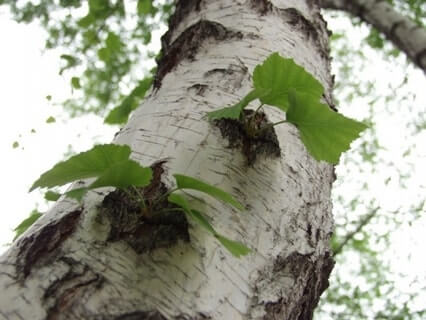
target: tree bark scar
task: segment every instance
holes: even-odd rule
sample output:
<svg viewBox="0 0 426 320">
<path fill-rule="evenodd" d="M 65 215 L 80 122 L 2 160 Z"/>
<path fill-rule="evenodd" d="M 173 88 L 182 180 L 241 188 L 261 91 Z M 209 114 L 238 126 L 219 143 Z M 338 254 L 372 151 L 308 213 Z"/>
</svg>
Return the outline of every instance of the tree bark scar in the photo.
<svg viewBox="0 0 426 320">
<path fill-rule="evenodd" d="M 107 241 L 124 241 L 136 252 L 140 254 L 160 248 L 168 248 L 174 245 L 180 240 L 187 242 L 191 241 L 188 231 L 188 223 L 185 214 L 175 204 L 169 203 L 166 196 L 169 189 L 161 180 L 162 175 L 165 171 L 163 166 L 168 160 L 160 160 L 151 165 L 153 176 L 149 185 L 145 187 L 125 192 L 121 190 L 116 190 L 112 192 L 105 197 L 99 210 L 100 218 L 106 217 L 110 223 L 110 229 Z M 144 200 L 143 205 L 141 205 L 141 195 Z"/>
<path fill-rule="evenodd" d="M 175 316 L 171 318 L 167 318 L 163 316 L 160 312 L 156 311 L 137 311 L 114 316 L 110 317 L 103 317 L 102 320 L 164 320 L 168 319 L 173 320 L 208 320 L 212 318 L 203 314 L 199 313 L 194 317 L 189 316 L 185 314 Z"/>
<path fill-rule="evenodd" d="M 163 316 L 157 311 L 135 311 L 137 312 L 133 312 L 120 315 L 109 318 L 104 319 L 119 320 L 165 320 L 167 319 Z"/>
<path fill-rule="evenodd" d="M 281 10 L 284 12 L 288 19 L 288 23 L 291 25 L 296 27 L 303 31 L 307 36 L 309 38 L 313 37 L 312 38 L 317 42 L 319 38 L 318 32 L 317 29 L 312 22 L 305 18 L 297 9 L 293 8 L 289 8 Z"/>
<path fill-rule="evenodd" d="M 177 28 L 180 23 L 192 12 L 199 12 L 200 10 L 201 0 L 183 0 L 177 2 L 175 8 L 174 14 L 170 18 L 169 23 L 169 28 L 167 32 L 163 35 L 161 39 L 162 47 L 162 51 L 167 54 L 170 44 L 171 38 L 173 33 Z"/>
<path fill-rule="evenodd" d="M 80 305 L 89 298 L 89 296 L 101 287 L 104 281 L 104 277 L 92 271 L 90 267 L 72 258 L 64 257 L 59 260 L 65 263 L 69 269 L 66 274 L 51 284 L 46 290 L 42 298 L 44 303 L 48 308 L 46 320 L 52 320 L 69 319 L 73 312 L 72 310 L 75 305 Z"/>
<path fill-rule="evenodd" d="M 155 89 L 159 89 L 161 86 L 162 79 L 182 61 L 185 59 L 194 60 L 197 53 L 203 41 L 209 38 L 212 38 L 217 41 L 223 41 L 227 39 L 242 39 L 243 33 L 230 30 L 223 26 L 223 25 L 216 22 L 205 20 L 201 20 L 186 29 L 167 49 L 162 51 L 163 55 L 158 62 L 158 66 L 153 85 Z"/>
<path fill-rule="evenodd" d="M 42 228 L 40 231 L 33 234 L 28 237 L 22 239 L 19 244 L 19 252 L 18 257 L 20 257 L 17 263 L 17 270 L 18 278 L 25 279 L 30 273 L 33 266 L 38 263 L 41 263 L 54 253 L 61 245 L 74 231 L 82 211 L 80 210 L 75 210 L 60 219 L 50 223 Z"/>
<path fill-rule="evenodd" d="M 267 13 L 272 11 L 274 7 L 272 3 L 268 0 L 252 0 L 250 1 L 251 5 L 251 8 L 256 9 L 262 16 L 267 14 Z"/>
<path fill-rule="evenodd" d="M 321 294 L 329 286 L 328 278 L 334 266 L 334 262 L 331 256 L 328 252 L 318 257 L 316 261 L 312 261 L 311 255 L 303 255 L 296 252 L 283 259 L 278 259 L 274 267 L 274 274 L 280 270 L 290 276 L 294 279 L 294 286 L 302 286 L 303 290 L 301 296 L 296 299 L 293 297 L 281 297 L 278 301 L 267 303 L 265 307 L 266 314 L 263 319 L 280 319 L 283 314 L 287 315 L 286 319 L 297 320 L 312 320 L 313 316 L 313 312 L 317 305 Z M 296 287 L 294 292 L 301 292 Z"/>
</svg>

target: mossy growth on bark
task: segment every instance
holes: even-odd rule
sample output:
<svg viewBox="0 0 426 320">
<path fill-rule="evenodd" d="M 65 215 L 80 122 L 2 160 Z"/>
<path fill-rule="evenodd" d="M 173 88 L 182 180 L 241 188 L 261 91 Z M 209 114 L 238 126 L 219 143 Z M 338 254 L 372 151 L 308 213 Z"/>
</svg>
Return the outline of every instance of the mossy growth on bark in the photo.
<svg viewBox="0 0 426 320">
<path fill-rule="evenodd" d="M 125 190 L 117 189 L 106 196 L 103 201 L 100 208 L 100 217 L 109 219 L 110 228 L 107 240 L 113 242 L 123 240 L 139 254 L 151 251 L 158 248 L 165 248 L 173 246 L 180 240 L 189 242 L 188 223 L 185 215 L 180 207 L 168 201 L 167 196 L 169 190 L 165 184 L 161 181 L 161 177 L 164 172 L 163 165 L 166 161 L 161 161 L 152 165 L 153 174 L 153 178 L 148 186 L 142 188 L 136 187 Z"/>
<path fill-rule="evenodd" d="M 212 121 L 220 130 L 222 137 L 229 141 L 228 147 L 233 148 L 240 149 L 246 158 L 249 166 L 253 165 L 259 155 L 269 158 L 272 157 L 280 157 L 281 153 L 277 136 L 271 122 L 270 123 L 265 113 L 261 111 L 256 112 L 249 109 L 244 109 L 241 114 L 240 120 L 223 118 Z"/>
</svg>

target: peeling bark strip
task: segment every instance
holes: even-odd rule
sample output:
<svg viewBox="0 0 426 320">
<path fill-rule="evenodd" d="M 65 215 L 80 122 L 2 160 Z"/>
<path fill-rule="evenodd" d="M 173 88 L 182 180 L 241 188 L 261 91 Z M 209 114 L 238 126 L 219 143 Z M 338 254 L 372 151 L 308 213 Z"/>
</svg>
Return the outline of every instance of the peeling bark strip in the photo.
<svg viewBox="0 0 426 320">
<path fill-rule="evenodd" d="M 81 210 L 76 210 L 59 219 L 45 226 L 38 232 L 22 239 L 18 244 L 19 246 L 19 257 L 20 259 L 17 265 L 17 274 L 25 279 L 30 273 L 32 268 L 38 263 L 44 263 L 55 250 L 60 247 L 63 242 L 72 234 L 76 227 L 79 217 L 82 212 Z"/>
<path fill-rule="evenodd" d="M 370 24 L 385 35 L 387 39 L 391 41 L 396 47 L 406 54 L 409 59 L 426 73 L 426 28 L 418 25 L 408 17 L 404 16 L 395 10 L 387 1 L 379 0 L 321 0 L 320 3 L 323 8 L 328 9 L 332 9 L 345 11 L 353 15 L 358 17 L 365 22 Z"/>
<path fill-rule="evenodd" d="M 176 67 L 182 60 L 186 59 L 193 60 L 204 40 L 211 38 L 217 41 L 223 41 L 229 39 L 241 39 L 244 35 L 240 32 L 236 32 L 228 29 L 219 23 L 205 20 L 201 20 L 188 28 L 172 43 L 167 48 L 158 62 L 158 67 L 153 86 L 157 89 L 161 87 L 161 83 L 164 76 Z M 166 39 L 171 36 L 166 34 Z M 164 42 L 168 43 L 169 39 Z"/>
</svg>

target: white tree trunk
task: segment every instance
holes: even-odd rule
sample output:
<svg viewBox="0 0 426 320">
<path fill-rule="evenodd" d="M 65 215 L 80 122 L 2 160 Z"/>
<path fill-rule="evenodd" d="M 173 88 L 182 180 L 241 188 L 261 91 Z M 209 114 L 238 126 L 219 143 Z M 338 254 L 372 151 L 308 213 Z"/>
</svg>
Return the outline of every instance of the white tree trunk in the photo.
<svg viewBox="0 0 426 320">
<path fill-rule="evenodd" d="M 137 238 L 111 239 L 112 222 L 99 209 L 110 189 L 89 194 L 81 206 L 67 200 L 61 200 L 28 231 L 0 259 L 0 319 L 310 319 L 321 293 L 327 286 L 332 264 L 329 246 L 332 224 L 330 193 L 333 176 L 333 166 L 313 160 L 304 147 L 295 128 L 286 124 L 275 127 L 281 149 L 281 157 L 261 156 L 249 167 L 240 150 L 228 147 L 229 142 L 222 137 L 219 129 L 205 120 L 206 112 L 235 103 L 251 89 L 251 72 L 271 53 L 277 51 L 283 56 L 291 57 L 317 78 L 325 87 L 325 101 L 330 101 L 331 80 L 326 29 L 317 5 L 307 0 L 266 1 L 258 0 L 179 1 L 169 31 L 163 39 L 163 57 L 160 62 L 154 90 L 118 135 L 115 142 L 129 144 L 134 151 L 133 158 L 147 166 L 166 157 L 162 179 L 170 187 L 172 173 L 182 173 L 203 179 L 232 193 L 246 208 L 246 212 L 239 213 L 216 201 L 206 198 L 202 208 L 219 232 L 244 243 L 253 249 L 253 253 L 241 259 L 234 258 L 213 238 L 197 226 L 189 227 L 190 241 L 171 239 L 166 248 L 143 249 Z M 266 111 L 271 122 L 282 120 L 283 114 L 271 108 Z M 149 238 L 157 239 L 155 234 L 144 233 L 145 241 Z"/>
<path fill-rule="evenodd" d="M 408 59 L 420 68 L 426 73 L 426 29 L 418 25 L 409 18 L 397 12 L 387 1 L 379 0 L 320 0 L 322 8 L 331 9 L 342 10 L 358 17 L 365 22 L 373 26 L 379 31 L 383 33 L 396 47 L 406 54 Z"/>
</svg>

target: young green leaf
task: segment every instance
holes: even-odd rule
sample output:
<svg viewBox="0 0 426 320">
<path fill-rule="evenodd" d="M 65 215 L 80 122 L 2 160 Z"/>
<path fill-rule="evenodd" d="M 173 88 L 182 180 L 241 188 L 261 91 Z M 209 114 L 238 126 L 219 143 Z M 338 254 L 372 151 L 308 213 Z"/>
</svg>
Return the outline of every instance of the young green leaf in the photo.
<svg viewBox="0 0 426 320">
<path fill-rule="evenodd" d="M 130 160 L 125 160 L 114 164 L 100 175 L 88 188 L 91 189 L 108 186 L 116 187 L 121 188 L 126 188 L 132 186 L 142 187 L 146 186 L 150 183 L 152 176 L 152 169 L 150 168 L 141 167 L 136 161 Z"/>
<path fill-rule="evenodd" d="M 224 247 L 232 254 L 236 257 L 238 258 L 245 255 L 249 254 L 252 250 L 250 249 L 243 244 L 239 242 L 231 240 L 221 235 L 217 234 L 215 236 Z"/>
<path fill-rule="evenodd" d="M 14 229 L 15 235 L 14 240 L 20 236 L 23 233 L 34 223 L 35 223 L 42 214 L 37 211 L 38 210 L 33 210 L 30 214 L 30 216 L 24 220 Z"/>
<path fill-rule="evenodd" d="M 237 257 L 241 256 L 246 255 L 252 251 L 241 243 L 231 240 L 217 233 L 213 227 L 210 224 L 203 214 L 196 210 L 190 208 L 188 201 L 183 197 L 173 192 L 168 198 L 169 202 L 176 204 L 182 208 L 187 215 L 210 233 L 216 238 L 217 238 L 222 245 L 233 255 Z"/>
<path fill-rule="evenodd" d="M 76 201 L 80 202 L 84 196 L 89 190 L 89 188 L 85 187 L 81 187 L 83 188 L 77 188 L 69 191 L 65 193 L 66 196 L 73 199 L 78 200 Z"/>
<path fill-rule="evenodd" d="M 44 198 L 48 201 L 56 201 L 60 198 L 61 194 L 56 192 L 51 191 L 47 191 L 44 196 Z"/>
<path fill-rule="evenodd" d="M 72 77 L 71 80 L 71 84 L 74 89 L 79 89 L 81 88 L 80 79 L 81 78 L 76 77 Z"/>
<path fill-rule="evenodd" d="M 132 111 L 139 105 L 140 101 L 145 95 L 148 90 L 151 86 L 153 81 L 153 77 L 147 77 L 138 82 L 138 84 L 127 97 L 124 98 L 122 102 L 118 106 L 111 110 L 105 119 L 105 123 L 112 124 L 121 124 L 127 122 L 129 116 Z"/>
<path fill-rule="evenodd" d="M 209 119 L 210 120 L 214 120 L 223 118 L 234 119 L 239 119 L 241 113 L 244 108 L 252 101 L 258 98 L 260 94 L 260 91 L 253 90 L 247 94 L 240 102 L 230 107 L 226 107 L 221 109 L 210 112 L 209 111 L 207 115 Z"/>
<path fill-rule="evenodd" d="M 51 187 L 60 186 L 72 182 L 76 180 L 94 177 L 98 177 L 105 173 L 106 170 L 118 163 L 128 159 L 130 155 L 131 151 L 129 146 L 116 145 L 112 144 L 105 144 L 96 146 L 90 150 L 76 155 L 65 161 L 58 163 L 51 169 L 41 175 L 39 179 L 35 182 L 30 189 L 30 192 L 38 187 Z"/>
<path fill-rule="evenodd" d="M 138 0 L 137 7 L 138 14 L 142 16 L 143 15 L 145 15 L 151 12 L 152 8 L 152 0 Z"/>
<path fill-rule="evenodd" d="M 56 122 L 56 120 L 53 116 L 49 116 L 46 120 L 46 124 L 47 122 L 48 124 Z"/>
<path fill-rule="evenodd" d="M 320 98 L 323 92 L 323 88 L 320 82 L 314 78 L 311 74 L 305 71 L 304 68 L 298 65 L 291 59 L 286 59 L 282 57 L 277 53 L 273 53 L 260 65 L 256 66 L 253 75 L 253 82 L 255 89 L 264 92 L 270 89 L 269 93 L 260 97 L 262 103 L 277 107 L 286 112 L 288 108 L 288 90 L 291 88 L 296 91 L 305 95 L 310 95 L 316 99 Z"/>
<path fill-rule="evenodd" d="M 338 163 L 341 153 L 349 149 L 351 142 L 357 138 L 361 132 L 367 128 L 365 124 L 345 117 L 342 115 L 333 111 L 313 97 L 308 95 L 301 94 L 291 89 L 289 95 L 290 106 L 286 115 L 287 121 L 293 124 L 299 129 L 302 142 L 303 142 L 307 149 L 314 158 L 319 161 L 324 160 L 331 163 Z"/>
<path fill-rule="evenodd" d="M 178 194 L 174 193 L 173 193 L 168 196 L 168 201 L 175 204 L 179 206 L 183 209 L 186 214 L 191 215 L 191 210 L 190 205 L 186 199 L 182 196 Z"/>
<path fill-rule="evenodd" d="M 177 187 L 180 189 L 190 189 L 199 191 L 207 194 L 217 199 L 227 203 L 231 205 L 240 210 L 243 210 L 244 208 L 233 196 L 226 192 L 220 189 L 195 178 L 179 174 L 174 174 L 176 181 Z"/>
<path fill-rule="evenodd" d="M 213 227 L 210 224 L 205 216 L 200 212 L 196 210 L 192 209 L 191 210 L 191 218 L 192 218 L 201 226 L 209 232 L 214 235 L 217 235 L 217 233 Z"/>
<path fill-rule="evenodd" d="M 199 211 L 191 209 L 189 204 L 185 197 L 175 193 L 171 193 L 168 198 L 168 201 L 177 205 L 181 207 L 187 215 L 201 226 L 214 235 L 217 234 L 213 227 L 211 226 L 207 220 Z"/>
</svg>

